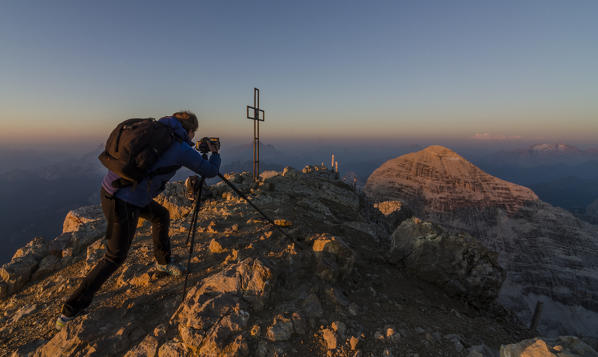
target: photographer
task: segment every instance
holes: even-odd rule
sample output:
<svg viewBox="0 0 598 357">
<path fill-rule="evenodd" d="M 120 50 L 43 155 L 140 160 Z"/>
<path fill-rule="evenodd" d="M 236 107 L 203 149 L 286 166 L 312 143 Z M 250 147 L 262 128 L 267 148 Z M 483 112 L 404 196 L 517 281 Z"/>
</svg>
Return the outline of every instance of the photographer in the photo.
<svg viewBox="0 0 598 357">
<path fill-rule="evenodd" d="M 211 153 L 209 160 L 204 159 L 201 154 L 194 149 L 192 140 L 198 128 L 198 120 L 194 113 L 184 111 L 159 119 L 158 122 L 171 128 L 176 140 L 160 155 L 151 170 L 152 174 L 135 185 L 124 186 L 120 184 L 121 177 L 109 170 L 102 182 L 100 195 L 102 208 L 107 221 L 106 242 L 106 253 L 94 268 L 89 272 L 80 285 L 66 301 L 56 322 L 56 328 L 60 329 L 91 303 L 94 295 L 117 268 L 124 262 L 133 239 L 139 216 L 151 222 L 154 253 L 156 261 L 156 269 L 173 276 L 181 276 L 182 270 L 171 258 L 170 240 L 168 235 L 170 219 L 168 210 L 152 199 L 165 189 L 165 184 L 172 178 L 180 167 L 184 166 L 207 178 L 217 176 L 221 161 L 217 146 L 208 140 L 207 144 Z"/>
</svg>

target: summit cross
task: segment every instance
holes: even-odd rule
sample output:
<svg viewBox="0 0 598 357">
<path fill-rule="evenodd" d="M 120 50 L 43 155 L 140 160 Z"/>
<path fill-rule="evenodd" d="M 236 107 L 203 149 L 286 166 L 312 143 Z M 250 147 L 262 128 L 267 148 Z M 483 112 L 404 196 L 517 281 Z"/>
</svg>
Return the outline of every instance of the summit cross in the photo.
<svg viewBox="0 0 598 357">
<path fill-rule="evenodd" d="M 247 119 L 254 120 L 254 130 L 253 153 L 253 162 L 252 175 L 254 180 L 257 180 L 259 176 L 259 121 L 265 121 L 265 114 L 264 110 L 260 109 L 260 92 L 258 88 L 254 88 L 254 101 L 253 106 L 247 105 Z"/>
</svg>

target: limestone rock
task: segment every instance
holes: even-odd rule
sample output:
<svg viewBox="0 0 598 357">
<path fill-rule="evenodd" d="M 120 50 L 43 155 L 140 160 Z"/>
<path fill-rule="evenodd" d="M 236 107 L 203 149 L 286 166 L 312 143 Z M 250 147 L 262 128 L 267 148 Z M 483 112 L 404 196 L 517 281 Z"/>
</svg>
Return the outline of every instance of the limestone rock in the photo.
<svg viewBox="0 0 598 357">
<path fill-rule="evenodd" d="M 97 354 L 116 354 L 114 350 L 118 348 L 116 341 L 120 340 L 122 344 L 122 338 L 117 338 L 116 336 L 102 337 L 102 333 L 98 327 L 98 322 L 93 320 L 98 317 L 85 315 L 66 324 L 64 328 L 54 335 L 50 341 L 36 350 L 34 356 L 44 357 L 63 356 L 74 355 L 78 353 L 83 355 L 96 353 Z M 105 339 L 112 340 L 108 343 L 98 343 Z"/>
<path fill-rule="evenodd" d="M 85 249 L 92 243 L 104 235 L 106 228 L 106 223 L 100 206 L 88 206 L 70 211 L 67 215 L 63 224 L 63 233 L 52 242 L 52 246 L 58 246 L 59 249 L 72 248 L 72 255 L 77 255 Z"/>
<path fill-rule="evenodd" d="M 292 167 L 288 166 L 284 168 L 282 172 L 282 176 L 287 177 L 292 177 L 290 178 L 296 177 L 300 174 Z"/>
<path fill-rule="evenodd" d="M 105 239 L 97 239 L 94 243 L 87 247 L 86 253 L 85 268 L 85 273 L 89 272 L 99 261 L 103 257 L 105 253 Z"/>
<path fill-rule="evenodd" d="M 171 340 L 161 345 L 158 351 L 158 357 L 174 357 L 185 356 L 189 355 L 188 351 L 181 342 Z"/>
<path fill-rule="evenodd" d="M 59 258 L 54 255 L 48 255 L 41 260 L 36 270 L 32 276 L 32 280 L 38 280 L 43 278 L 51 274 L 62 266 Z"/>
<path fill-rule="evenodd" d="M 71 253 L 70 256 L 77 256 L 83 251 L 92 243 L 105 234 L 106 224 L 101 208 L 98 204 L 97 206 L 86 206 L 75 210 L 69 211 L 63 224 L 63 230 L 62 234 L 52 240 L 49 245 L 50 253 L 65 257 L 65 250 L 70 249 Z"/>
<path fill-rule="evenodd" d="M 561 356 L 574 357 L 598 357 L 598 353 L 596 351 L 576 337 L 568 336 L 553 338 L 536 338 L 525 340 L 515 344 L 503 345 L 500 348 L 500 357 L 534 357 L 538 356 L 555 357 Z"/>
<path fill-rule="evenodd" d="M 355 260 L 354 252 L 341 238 L 327 234 L 321 234 L 310 237 L 308 240 L 313 242 L 312 249 L 315 254 L 318 261 L 318 274 L 323 280 L 333 281 L 342 276 L 346 276 L 352 271 Z"/>
<path fill-rule="evenodd" d="M 358 344 L 360 340 L 359 337 L 351 336 L 349 342 L 351 350 L 354 351 L 357 349 Z"/>
<path fill-rule="evenodd" d="M 476 240 L 467 234 L 450 234 L 430 222 L 424 222 L 416 218 L 412 218 L 403 222 L 391 236 L 391 251 L 392 259 L 403 263 L 420 278 L 437 285 L 449 293 L 466 297 L 473 302 L 481 304 L 494 300 L 497 296 L 505 277 L 505 273 L 498 264 L 496 254 L 489 251 Z"/>
<path fill-rule="evenodd" d="M 329 350 L 336 349 L 337 345 L 337 335 L 332 329 L 326 328 L 321 331 L 322 335 L 327 347 Z"/>
<path fill-rule="evenodd" d="M 0 277 L 5 287 L 0 290 L 4 293 L 0 298 L 4 298 L 15 293 L 24 287 L 31 279 L 32 274 L 38 266 L 38 259 L 37 261 L 33 255 L 27 255 L 12 260 L 8 263 L 3 265 L 0 269 Z"/>
<path fill-rule="evenodd" d="M 91 225 L 89 224 L 97 223 L 105 219 L 104 218 L 101 206 L 97 205 L 92 206 L 85 206 L 68 212 L 63 223 L 63 229 L 62 233 L 66 233 L 79 231 L 85 229 Z"/>
<path fill-rule="evenodd" d="M 225 252 L 225 248 L 224 250 L 222 246 L 217 240 L 213 239 L 210 242 L 209 247 L 209 251 L 214 254 L 217 254 Z"/>
<path fill-rule="evenodd" d="M 42 277 L 47 274 L 48 264 L 50 259 L 46 260 L 42 271 L 38 274 L 34 274 L 40 263 L 49 253 L 48 244 L 43 238 L 36 237 L 32 241 L 28 242 L 26 246 L 17 250 L 10 262 L 3 265 L 0 269 L 0 298 L 4 298 L 21 290 L 27 283 L 33 279 Z"/>
<path fill-rule="evenodd" d="M 11 259 L 16 259 L 25 257 L 29 256 L 33 258 L 37 261 L 39 261 L 43 258 L 49 254 L 48 244 L 43 238 L 37 237 L 32 240 L 28 242 L 26 246 L 17 250 Z"/>
<path fill-rule="evenodd" d="M 279 314 L 274 319 L 273 324 L 268 328 L 266 336 L 269 340 L 275 342 L 285 341 L 289 340 L 293 332 L 293 323 L 290 319 L 283 316 Z"/>
<path fill-rule="evenodd" d="M 133 348 L 126 353 L 124 357 L 153 357 L 157 355 L 158 347 L 158 340 L 154 336 L 148 335 L 138 344 Z"/>
<path fill-rule="evenodd" d="M 139 287 L 147 287 L 149 284 L 151 279 L 148 272 L 148 268 L 147 264 L 141 264 L 133 263 L 135 264 L 126 265 L 123 267 L 120 273 L 117 278 L 116 285 L 119 287 L 130 286 L 128 285 Z"/>
<path fill-rule="evenodd" d="M 373 206 L 379 210 L 386 218 L 389 224 L 393 229 L 399 225 L 403 221 L 408 218 L 412 216 L 412 212 L 399 200 L 387 200 L 385 201 L 375 202 Z"/>
<path fill-rule="evenodd" d="M 246 355 L 248 350 L 243 331 L 247 328 L 249 316 L 247 300 L 256 308 L 261 308 L 269 294 L 272 275 L 269 269 L 259 260 L 249 258 L 205 279 L 198 285 L 192 288 L 187 294 L 184 301 L 173 316 L 172 320 L 177 321 L 180 335 L 185 346 L 200 355 Z"/>
</svg>

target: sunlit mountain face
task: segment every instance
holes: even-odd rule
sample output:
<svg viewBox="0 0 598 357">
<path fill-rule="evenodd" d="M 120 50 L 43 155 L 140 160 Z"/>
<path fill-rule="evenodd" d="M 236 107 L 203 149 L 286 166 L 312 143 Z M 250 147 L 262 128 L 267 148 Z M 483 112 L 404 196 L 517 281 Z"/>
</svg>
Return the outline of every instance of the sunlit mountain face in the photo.
<svg viewBox="0 0 598 357">
<path fill-rule="evenodd" d="M 420 151 L 400 156 L 385 162 L 371 174 L 364 189 L 369 198 L 375 202 L 399 201 L 417 217 L 434 222 L 450 230 L 467 232 L 478 239 L 490 250 L 498 253 L 498 261 L 507 272 L 498 300 L 525 321 L 530 320 L 537 302 L 541 300 L 544 304 L 543 320 L 540 325 L 540 331 L 547 334 L 584 334 L 588 331 L 598 331 L 598 268 L 595 255 L 598 251 L 598 226 L 583 221 L 566 211 L 545 202 L 528 188 L 493 176 L 483 171 L 452 150 L 439 146 L 432 146 Z M 588 206 L 588 212 L 595 212 L 595 207 L 593 203 Z"/>
</svg>

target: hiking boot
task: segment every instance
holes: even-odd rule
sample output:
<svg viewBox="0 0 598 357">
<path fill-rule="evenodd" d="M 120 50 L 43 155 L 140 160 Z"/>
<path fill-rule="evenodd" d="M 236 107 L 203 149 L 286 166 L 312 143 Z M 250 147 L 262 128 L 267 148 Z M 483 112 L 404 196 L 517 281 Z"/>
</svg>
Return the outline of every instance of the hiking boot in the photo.
<svg viewBox="0 0 598 357">
<path fill-rule="evenodd" d="M 57 319 L 55 324 L 55 328 L 56 330 L 60 330 L 64 327 L 67 322 L 73 320 L 77 315 L 70 317 L 67 316 L 63 314 L 61 314 Z"/>
<path fill-rule="evenodd" d="M 181 276 L 183 271 L 183 269 L 176 264 L 172 263 L 162 265 L 157 263 L 156 264 L 156 269 L 161 272 L 163 272 L 172 276 L 177 277 Z"/>
</svg>

